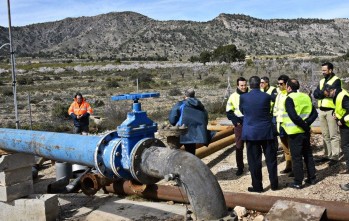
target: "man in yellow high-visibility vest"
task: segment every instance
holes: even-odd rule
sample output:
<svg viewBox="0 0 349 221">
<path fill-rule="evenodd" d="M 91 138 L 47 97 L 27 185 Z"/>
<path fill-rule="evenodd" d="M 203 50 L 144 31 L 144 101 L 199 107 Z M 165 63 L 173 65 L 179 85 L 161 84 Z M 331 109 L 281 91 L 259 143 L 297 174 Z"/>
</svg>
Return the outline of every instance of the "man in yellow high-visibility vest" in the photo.
<svg viewBox="0 0 349 221">
<path fill-rule="evenodd" d="M 349 93 L 345 89 L 341 89 L 339 90 L 334 87 L 330 85 L 326 84 L 324 87 L 325 95 L 326 97 L 333 98 L 333 99 L 335 106 L 335 111 L 333 114 L 334 118 L 336 121 L 340 129 L 341 141 L 341 147 L 344 154 L 344 156 L 346 163 L 346 170 L 341 172 L 343 174 L 349 174 Z M 339 186 L 345 191 L 349 191 L 349 182 L 348 184 L 343 184 Z"/>
<path fill-rule="evenodd" d="M 313 106 L 309 95 L 299 92 L 299 82 L 295 79 L 290 79 L 287 83 L 287 89 L 288 95 L 285 101 L 285 112 L 283 116 L 282 126 L 288 135 L 288 141 L 292 158 L 292 164 L 294 176 L 294 182 L 288 184 L 289 187 L 297 189 L 301 189 L 303 184 L 304 175 L 303 166 L 303 158 L 307 169 L 307 178 L 305 181 L 307 184 L 312 185 L 316 183 L 316 175 L 315 162 L 314 164 L 312 149 L 310 145 L 310 125 L 314 122 L 318 115 L 317 111 Z"/>
<path fill-rule="evenodd" d="M 334 67 L 332 63 L 327 62 L 322 64 L 322 71 L 324 78 L 320 80 L 320 82 L 313 94 L 314 98 L 318 100 L 319 116 L 320 124 L 323 138 L 324 142 L 324 148 L 325 154 L 324 158 L 316 161 L 330 161 L 329 163 L 331 166 L 336 164 L 338 162 L 340 147 L 340 137 L 338 131 L 338 127 L 335 120 L 332 116 L 335 106 L 331 98 L 326 98 L 324 94 L 324 85 L 327 84 L 331 85 L 338 90 L 340 90 L 342 86 L 341 80 L 337 77 L 333 71 Z"/>
<path fill-rule="evenodd" d="M 240 111 L 239 107 L 240 101 L 240 95 L 241 95 L 248 92 L 247 82 L 245 78 L 241 77 L 239 77 L 236 82 L 237 84 L 236 92 L 232 93 L 229 98 L 226 105 L 226 110 L 227 118 L 233 122 L 234 126 L 235 141 L 236 147 L 236 157 L 237 169 L 236 173 L 237 177 L 242 175 L 244 170 L 243 155 L 244 143 L 241 138 L 242 134 L 243 120 L 243 115 Z"/>
</svg>

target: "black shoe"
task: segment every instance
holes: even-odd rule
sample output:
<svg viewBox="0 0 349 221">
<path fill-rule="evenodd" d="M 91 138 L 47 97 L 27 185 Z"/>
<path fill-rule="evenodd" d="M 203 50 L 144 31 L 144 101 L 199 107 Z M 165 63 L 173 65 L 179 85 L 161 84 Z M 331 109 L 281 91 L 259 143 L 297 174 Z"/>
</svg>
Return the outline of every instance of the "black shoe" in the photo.
<svg viewBox="0 0 349 221">
<path fill-rule="evenodd" d="M 289 177 L 294 177 L 294 173 L 292 172 L 290 172 L 288 176 Z"/>
<path fill-rule="evenodd" d="M 242 175 L 244 170 L 239 168 L 236 173 L 236 176 L 241 176 Z"/>
<path fill-rule="evenodd" d="M 282 174 L 286 174 L 292 172 L 292 169 L 290 168 L 286 168 L 283 170 L 279 172 Z"/>
<path fill-rule="evenodd" d="M 333 160 L 331 159 L 328 164 L 329 166 L 333 166 L 337 164 L 339 161 L 337 160 Z"/>
<path fill-rule="evenodd" d="M 305 183 L 306 183 L 310 185 L 314 185 L 318 182 L 317 181 L 315 178 L 311 179 L 307 178 L 306 180 L 305 178 Z"/>
<path fill-rule="evenodd" d="M 260 193 L 264 190 L 257 190 L 252 187 L 248 187 L 248 192 L 253 192 Z"/>
<path fill-rule="evenodd" d="M 277 191 L 279 189 L 278 186 L 272 186 L 271 189 L 273 191 Z"/>
<path fill-rule="evenodd" d="M 340 188 L 345 191 L 349 191 L 349 183 L 347 184 L 340 184 Z"/>
<path fill-rule="evenodd" d="M 313 160 L 315 161 L 313 162 L 319 163 L 326 162 L 330 160 L 327 158 L 318 158 Z"/>
<path fill-rule="evenodd" d="M 296 189 L 302 189 L 302 185 L 297 184 L 293 182 L 288 184 L 287 183 L 287 187 L 293 188 Z"/>
</svg>

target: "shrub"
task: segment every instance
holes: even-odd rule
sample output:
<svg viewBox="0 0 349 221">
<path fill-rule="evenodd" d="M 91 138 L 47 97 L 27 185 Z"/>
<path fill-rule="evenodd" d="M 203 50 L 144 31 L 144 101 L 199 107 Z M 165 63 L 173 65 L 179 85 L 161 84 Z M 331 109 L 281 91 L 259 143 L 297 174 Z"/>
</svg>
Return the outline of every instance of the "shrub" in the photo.
<svg viewBox="0 0 349 221">
<path fill-rule="evenodd" d="M 216 119 L 214 118 L 225 116 L 226 110 L 225 102 L 221 101 L 223 100 L 217 100 L 205 102 L 204 107 L 205 105 L 205 108 L 209 114 L 210 119 Z"/>
<path fill-rule="evenodd" d="M 51 113 L 53 119 L 61 119 L 65 120 L 69 119 L 70 116 L 68 114 L 69 105 L 59 103 L 55 103 L 52 108 Z"/>
<path fill-rule="evenodd" d="M 203 80 L 203 84 L 208 85 L 210 85 L 220 83 L 220 79 L 218 77 L 212 76 L 210 76 L 208 77 Z"/>
<path fill-rule="evenodd" d="M 175 96 L 182 95 L 182 93 L 180 89 L 176 88 L 172 88 L 171 90 L 170 88 L 168 95 L 171 96 Z"/>
<path fill-rule="evenodd" d="M 94 102 L 94 106 L 96 107 L 100 107 L 105 105 L 105 103 L 101 100 L 97 100 Z"/>
<path fill-rule="evenodd" d="M 106 86 L 109 88 L 115 88 L 120 86 L 117 80 L 110 80 L 112 81 L 108 81 Z"/>
<path fill-rule="evenodd" d="M 13 89 L 8 87 L 4 87 L 6 88 L 2 88 L 2 94 L 5 96 L 13 96 Z"/>
</svg>

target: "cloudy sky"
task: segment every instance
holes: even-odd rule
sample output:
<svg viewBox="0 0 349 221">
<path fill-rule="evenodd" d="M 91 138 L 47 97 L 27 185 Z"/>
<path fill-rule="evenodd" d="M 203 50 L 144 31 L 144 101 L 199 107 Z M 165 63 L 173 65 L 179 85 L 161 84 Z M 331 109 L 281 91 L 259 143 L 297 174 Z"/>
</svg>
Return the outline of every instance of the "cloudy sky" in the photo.
<svg viewBox="0 0 349 221">
<path fill-rule="evenodd" d="M 112 12 L 132 11 L 137 12 L 157 20 L 178 20 L 207 21 L 213 19 L 221 13 L 236 14 L 243 14 L 262 19 L 283 18 L 287 19 L 298 18 L 321 18 L 325 19 L 340 18 L 349 18 L 349 1 L 343 0 L 11 0 L 11 14 L 12 26 L 23 26 L 29 24 L 60 20 L 69 17 L 92 16 Z M 7 0 L 0 0 L 0 26 L 8 27 Z"/>
</svg>

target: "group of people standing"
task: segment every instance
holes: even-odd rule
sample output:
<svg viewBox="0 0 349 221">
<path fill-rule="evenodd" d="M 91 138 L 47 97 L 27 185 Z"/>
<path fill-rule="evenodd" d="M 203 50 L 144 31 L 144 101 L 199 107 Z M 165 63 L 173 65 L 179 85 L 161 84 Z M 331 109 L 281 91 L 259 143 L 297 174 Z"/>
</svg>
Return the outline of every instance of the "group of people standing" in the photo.
<svg viewBox="0 0 349 221">
<path fill-rule="evenodd" d="M 303 188 L 303 181 L 310 186 L 317 183 L 315 164 L 310 143 L 310 125 L 319 117 L 324 140 L 325 156 L 317 161 L 329 161 L 330 166 L 337 164 L 339 156 L 339 142 L 338 125 L 341 132 L 342 149 L 346 160 L 347 170 L 343 173 L 349 173 L 349 99 L 348 92 L 342 88 L 341 80 L 333 73 L 333 64 L 325 62 L 322 66 L 323 77 L 314 93 L 314 98 L 318 100 L 319 115 L 313 104 L 310 96 L 299 91 L 300 85 L 298 80 L 284 75 L 278 77 L 278 88 L 269 85 L 269 77 L 252 76 L 249 80 L 250 91 L 247 87 L 247 80 L 241 76 L 237 80 L 237 89 L 230 97 L 226 106 L 227 118 L 231 120 L 234 125 L 234 130 L 236 142 L 236 150 L 237 176 L 242 175 L 244 170 L 243 154 L 244 143 L 246 143 L 247 151 L 247 158 L 252 180 L 252 186 L 247 189 L 251 192 L 263 192 L 262 177 L 262 153 L 264 153 L 269 176 L 271 190 L 278 190 L 277 161 L 277 151 L 278 147 L 277 136 L 280 136 L 280 143 L 284 152 L 286 163 L 285 169 L 280 172 L 295 178 L 287 186 L 292 188 L 299 189 Z M 304 181 L 303 160 L 306 166 L 307 177 Z M 344 184 L 340 186 L 344 190 L 349 190 L 349 184 Z"/>
</svg>

